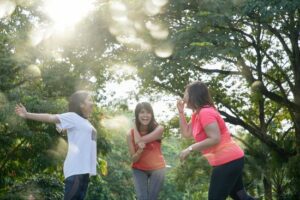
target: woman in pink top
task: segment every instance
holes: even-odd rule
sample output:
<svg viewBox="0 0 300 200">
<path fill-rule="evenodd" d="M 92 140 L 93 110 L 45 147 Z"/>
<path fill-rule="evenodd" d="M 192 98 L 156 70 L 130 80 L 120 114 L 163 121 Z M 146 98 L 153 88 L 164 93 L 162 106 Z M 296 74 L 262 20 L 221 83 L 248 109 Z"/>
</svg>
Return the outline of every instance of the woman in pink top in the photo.
<svg viewBox="0 0 300 200">
<path fill-rule="evenodd" d="M 180 155 L 180 160 L 185 160 L 191 151 L 200 151 L 202 154 L 213 168 L 210 183 L 208 198 L 210 200 L 224 200 L 229 196 L 236 200 L 253 200 L 253 198 L 246 193 L 243 185 L 242 176 L 244 161 L 244 152 L 232 139 L 223 119 L 215 107 L 210 95 L 207 87 L 204 83 L 197 81 L 187 86 L 185 92 L 183 100 L 178 100 L 177 104 L 180 120 L 180 128 L 182 136 L 186 138 L 194 137 L 195 143 L 182 151 Z M 184 104 L 189 108 L 193 110 L 191 121 L 187 124 L 184 114 Z"/>
<path fill-rule="evenodd" d="M 127 138 L 128 146 L 132 161 L 132 169 L 134 181 L 135 190 L 137 195 L 137 200 L 156 200 L 161 189 L 162 188 L 165 175 L 165 161 L 161 151 L 161 142 L 163 131 L 163 127 L 157 123 L 154 117 L 153 109 L 150 104 L 146 102 L 138 103 L 135 109 L 135 124 L 133 128 L 128 132 Z"/>
</svg>

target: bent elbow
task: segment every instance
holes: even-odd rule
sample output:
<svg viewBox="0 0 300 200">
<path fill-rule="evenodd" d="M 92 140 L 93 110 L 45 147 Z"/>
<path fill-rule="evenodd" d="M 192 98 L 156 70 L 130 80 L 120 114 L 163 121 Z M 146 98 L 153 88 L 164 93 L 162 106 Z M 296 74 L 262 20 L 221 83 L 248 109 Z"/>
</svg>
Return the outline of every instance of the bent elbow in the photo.
<svg viewBox="0 0 300 200">
<path fill-rule="evenodd" d="M 220 143 L 221 142 L 221 138 L 219 137 L 215 137 L 217 138 L 213 138 L 213 141 L 215 145 Z"/>
</svg>

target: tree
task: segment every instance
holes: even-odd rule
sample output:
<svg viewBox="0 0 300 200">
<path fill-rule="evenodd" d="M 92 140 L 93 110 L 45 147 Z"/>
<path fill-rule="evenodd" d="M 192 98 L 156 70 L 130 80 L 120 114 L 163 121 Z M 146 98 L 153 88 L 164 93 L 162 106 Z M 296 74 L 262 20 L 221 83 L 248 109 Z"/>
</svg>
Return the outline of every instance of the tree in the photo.
<svg viewBox="0 0 300 200">
<path fill-rule="evenodd" d="M 30 45 L 28 41 L 30 31 L 34 25 L 35 20 L 45 20 L 37 11 L 35 3 L 32 1 L 23 5 L 17 5 L 11 16 L 0 20 L 1 31 L 0 38 L 0 44 L 1 48 L 0 55 L 0 95 L 1 99 L 0 114 L 0 137 L 1 153 L 0 172 L 1 176 L 0 185 L 0 198 L 9 199 L 26 198 L 32 195 L 37 198 L 44 197 L 47 199 L 54 199 L 61 198 L 63 193 L 62 186 L 63 177 L 62 172 L 62 165 L 66 152 L 66 135 L 61 135 L 55 130 L 55 126 L 31 121 L 25 121 L 17 117 L 14 113 L 14 108 L 17 103 L 23 103 L 30 112 L 59 113 L 67 111 L 67 99 L 70 94 L 79 89 L 88 89 L 93 90 L 90 73 L 92 67 L 87 68 L 80 62 L 82 58 L 77 54 L 72 57 L 70 56 L 62 61 L 54 59 L 45 48 L 46 44 L 42 44 L 36 47 Z M 98 131 L 97 146 L 102 153 L 98 156 L 103 158 L 110 148 L 104 133 L 103 127 L 99 123 L 102 116 L 102 112 L 100 108 L 96 108 L 92 120 L 95 127 Z M 104 76 L 98 76 L 99 86 L 103 84 Z M 71 52 L 79 52 L 78 48 L 73 48 Z M 59 46 L 66 47 L 66 43 L 58 45 L 56 42 L 57 47 Z M 55 181 L 49 177 L 53 176 L 57 178 Z"/>
<path fill-rule="evenodd" d="M 174 44 L 173 54 L 166 58 L 158 57 L 153 54 L 139 51 L 135 52 L 131 61 L 138 67 L 138 73 L 144 87 L 166 91 L 176 95 L 181 95 L 186 84 L 194 80 L 201 80 L 207 82 L 221 113 L 230 124 L 241 126 L 264 144 L 279 157 L 292 166 L 289 170 L 299 168 L 300 146 L 300 66 L 299 35 L 300 28 L 299 9 L 300 5 L 299 1 L 229 1 L 180 1 L 170 2 L 163 11 L 156 15 L 146 18 L 155 21 L 163 21 L 169 25 L 171 34 L 170 38 Z M 293 191 L 295 196 L 300 196 L 298 187 L 300 178 L 298 171 L 289 176 L 294 185 Z"/>
</svg>

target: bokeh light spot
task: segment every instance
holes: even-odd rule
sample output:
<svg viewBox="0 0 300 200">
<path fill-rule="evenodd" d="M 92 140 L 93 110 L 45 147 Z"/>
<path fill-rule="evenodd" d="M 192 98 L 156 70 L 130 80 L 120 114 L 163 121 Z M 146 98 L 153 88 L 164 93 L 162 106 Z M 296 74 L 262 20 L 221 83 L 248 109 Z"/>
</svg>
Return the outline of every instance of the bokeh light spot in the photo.
<svg viewBox="0 0 300 200">
<path fill-rule="evenodd" d="M 0 19 L 3 18 L 10 16 L 14 11 L 16 7 L 16 4 L 14 2 L 7 0 L 1 0 L 0 3 Z"/>
</svg>

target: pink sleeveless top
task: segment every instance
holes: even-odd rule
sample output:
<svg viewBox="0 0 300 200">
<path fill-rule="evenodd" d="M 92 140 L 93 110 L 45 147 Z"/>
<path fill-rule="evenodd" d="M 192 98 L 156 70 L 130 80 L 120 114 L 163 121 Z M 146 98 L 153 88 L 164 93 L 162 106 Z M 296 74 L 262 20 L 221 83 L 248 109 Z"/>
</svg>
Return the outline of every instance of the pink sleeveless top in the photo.
<svg viewBox="0 0 300 200">
<path fill-rule="evenodd" d="M 151 142 L 146 144 L 144 149 L 142 153 L 141 154 L 140 159 L 136 162 L 132 163 L 132 168 L 143 170 L 153 170 L 160 169 L 165 167 L 165 161 L 161 151 L 161 141 L 156 141 L 158 140 Z M 134 133 L 132 128 L 131 133 L 132 142 L 134 145 Z M 139 146 L 135 145 L 135 151 L 137 151 L 138 147 Z"/>
<path fill-rule="evenodd" d="M 193 136 L 196 142 L 200 142 L 207 138 L 207 136 L 205 132 L 204 127 L 212 123 L 217 122 L 220 130 L 221 139 L 220 143 L 214 146 L 208 148 L 202 151 L 202 155 L 206 158 L 211 166 L 218 166 L 243 157 L 244 153 L 242 149 L 233 141 L 223 119 L 219 113 L 215 108 L 207 106 L 203 108 L 198 112 L 193 113 L 191 120 Z"/>
</svg>

